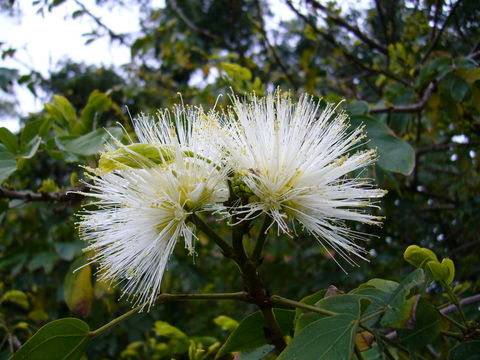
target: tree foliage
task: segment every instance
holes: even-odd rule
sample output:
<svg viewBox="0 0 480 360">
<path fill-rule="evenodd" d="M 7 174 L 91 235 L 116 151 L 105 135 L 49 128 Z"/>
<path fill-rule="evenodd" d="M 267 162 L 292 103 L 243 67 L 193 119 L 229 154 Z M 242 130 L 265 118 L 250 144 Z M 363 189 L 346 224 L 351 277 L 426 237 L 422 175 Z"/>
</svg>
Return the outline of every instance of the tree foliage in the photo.
<svg viewBox="0 0 480 360">
<path fill-rule="evenodd" d="M 480 213 L 479 137 L 480 133 L 480 9 L 475 0 L 416 0 L 372 1 L 363 8 L 341 11 L 338 3 L 317 0 L 283 1 L 294 17 L 276 24 L 271 17 L 277 10 L 270 2 L 258 0 L 209 1 L 167 0 L 164 8 L 156 8 L 147 1 L 136 2 L 143 7 L 140 34 L 117 34 L 80 2 L 44 0 L 34 2 L 39 11 L 55 11 L 66 2 L 79 6 L 71 18 L 86 17 L 96 20 L 87 43 L 105 35 L 120 46 L 130 47 L 132 61 L 117 70 L 76 63 L 74 58 L 62 63 L 47 77 L 0 66 L 0 92 L 11 92 L 14 82 L 49 96 L 42 111 L 21 119 L 22 129 L 15 135 L 5 128 L 0 128 L 0 345 L 0 356 L 21 359 L 63 351 L 78 359 L 86 348 L 87 358 L 156 359 L 231 359 L 237 351 L 240 359 L 345 359 L 470 358 L 479 353 L 478 302 L 480 266 L 478 228 Z M 95 279 L 95 264 L 86 264 L 74 222 L 84 197 L 68 191 L 84 191 L 82 166 L 97 167 L 98 153 L 112 135 L 120 140 L 132 131 L 126 104 L 131 114 L 150 113 L 179 101 L 178 91 L 185 103 L 221 108 L 229 105 L 229 93 L 260 95 L 278 86 L 295 94 L 306 92 L 325 102 L 339 102 L 349 114 L 352 127 L 365 126 L 367 140 L 363 146 L 377 149 L 379 160 L 366 174 L 390 193 L 381 201 L 379 213 L 385 218 L 383 227 L 373 229 L 360 226 L 355 230 L 376 235 L 367 244 L 369 261 L 342 273 L 327 252 L 300 233 L 295 239 L 269 232 L 261 264 L 255 264 L 265 283 L 277 322 L 288 344 L 281 354 L 257 307 L 244 299 L 244 285 L 237 268 L 206 235 L 200 234 L 195 265 L 179 246 L 172 257 L 161 289 L 169 294 L 236 293 L 231 299 L 179 302 L 165 296 L 150 312 L 135 314 L 103 334 L 102 326 L 130 311 L 129 303 L 119 300 L 120 291 Z M 209 220 L 208 224 L 222 237 L 227 238 L 231 229 Z M 0 102 L 0 113 L 14 116 L 11 99 Z M 15 49 L 1 44 L 2 58 L 15 57 Z M 247 240 L 244 247 L 250 254 L 256 243 Z M 122 6 L 121 2 L 102 1 L 104 6 Z M 253 222 L 252 234 L 258 232 L 262 224 Z M 57 334 L 72 335 L 63 342 Z M 9 6 L 1 5 L 1 11 L 11 11 Z"/>
</svg>

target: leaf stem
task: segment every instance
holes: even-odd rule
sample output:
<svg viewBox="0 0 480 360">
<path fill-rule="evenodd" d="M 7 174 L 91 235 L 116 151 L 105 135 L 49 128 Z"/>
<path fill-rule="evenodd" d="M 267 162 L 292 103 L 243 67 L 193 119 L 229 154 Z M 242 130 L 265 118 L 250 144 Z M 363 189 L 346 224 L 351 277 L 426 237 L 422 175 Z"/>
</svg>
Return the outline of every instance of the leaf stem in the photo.
<svg viewBox="0 0 480 360">
<path fill-rule="evenodd" d="M 447 294 L 452 302 L 457 308 L 459 312 L 464 326 L 468 329 L 468 325 L 466 317 L 462 307 L 459 302 L 458 298 L 457 297 L 453 292 L 450 286 L 443 281 L 440 281 L 441 285 L 446 289 Z"/>
<path fill-rule="evenodd" d="M 226 257 L 231 257 L 233 253 L 233 248 L 227 243 L 219 236 L 202 220 L 195 214 L 190 214 L 190 218 L 197 227 L 220 247 Z"/>
<path fill-rule="evenodd" d="M 246 292 L 237 292 L 233 293 L 227 293 L 205 294 L 161 294 L 156 298 L 155 303 L 161 303 L 169 301 L 179 301 L 202 300 L 236 300 L 247 301 L 247 296 Z M 89 332 L 89 336 L 92 338 L 97 336 L 116 326 L 142 310 L 147 304 L 141 304 L 104 325 L 97 329 Z"/>
<path fill-rule="evenodd" d="M 266 239 L 268 231 L 269 228 L 272 222 L 272 219 L 267 215 L 266 214 L 261 228 L 251 257 L 252 261 L 253 261 L 258 264 L 259 260 L 261 256 L 262 252 Z"/>
<path fill-rule="evenodd" d="M 338 313 L 334 312 L 314 306 L 306 304 L 293 300 L 281 297 L 277 295 L 274 295 L 270 297 L 271 301 L 276 304 L 281 304 L 310 311 L 319 313 L 328 316 L 332 316 L 339 315 Z"/>
</svg>

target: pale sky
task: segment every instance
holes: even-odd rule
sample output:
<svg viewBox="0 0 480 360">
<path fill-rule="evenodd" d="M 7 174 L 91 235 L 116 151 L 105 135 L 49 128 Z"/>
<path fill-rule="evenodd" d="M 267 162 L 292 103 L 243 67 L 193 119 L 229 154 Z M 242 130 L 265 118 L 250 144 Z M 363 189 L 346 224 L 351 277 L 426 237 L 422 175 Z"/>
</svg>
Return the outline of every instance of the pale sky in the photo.
<svg viewBox="0 0 480 360">
<path fill-rule="evenodd" d="M 89 45 L 85 45 L 86 37 L 81 35 L 95 28 L 94 21 L 86 15 L 72 20 L 71 13 L 81 8 L 73 0 L 69 0 L 61 5 L 56 7 L 50 12 L 46 9 L 43 17 L 37 14 L 38 7 L 31 5 L 32 0 L 17 0 L 14 5 L 21 15 L 13 18 L 0 14 L 0 42 L 4 43 L 2 50 L 12 47 L 17 49 L 15 57 L 0 61 L 0 67 L 15 68 L 19 70 L 21 74 L 26 74 L 33 70 L 39 71 L 42 75 L 47 76 L 60 60 L 70 58 L 75 61 L 90 64 L 110 66 L 119 66 L 130 62 L 130 48 L 116 44 L 112 44 L 107 37 L 95 41 Z M 116 33 L 134 33 L 139 31 L 140 10 L 133 2 L 125 7 L 96 6 L 95 0 L 81 0 L 87 9 L 98 17 Z M 23 115 L 42 110 L 43 102 L 36 98 L 24 87 L 16 86 L 15 91 L 18 102 L 17 110 Z M 271 8 L 274 15 L 273 24 L 283 20 L 291 19 L 294 15 L 282 0 L 270 0 Z M 13 131 L 18 131 L 18 119 L 0 119 L 0 126 L 4 126 Z M 340 2 L 345 9 L 351 6 L 358 7 L 360 2 L 364 6 L 367 0 L 354 1 L 350 0 Z M 153 0 L 154 5 L 158 7 L 164 7 L 164 0 Z M 198 83 L 201 79 L 195 79 L 194 83 Z"/>
</svg>

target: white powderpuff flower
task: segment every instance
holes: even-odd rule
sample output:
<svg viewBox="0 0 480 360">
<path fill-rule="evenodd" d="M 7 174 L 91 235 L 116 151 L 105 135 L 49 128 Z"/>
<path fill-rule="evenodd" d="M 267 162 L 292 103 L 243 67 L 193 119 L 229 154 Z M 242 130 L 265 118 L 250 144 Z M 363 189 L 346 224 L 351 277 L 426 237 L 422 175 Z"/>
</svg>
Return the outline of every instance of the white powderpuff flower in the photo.
<svg viewBox="0 0 480 360">
<path fill-rule="evenodd" d="M 372 186 L 369 179 L 346 177 L 348 173 L 372 164 L 376 160 L 375 150 L 354 151 L 364 138 L 363 128 L 349 129 L 348 119 L 345 113 L 334 114 L 336 109 L 329 105 L 321 112 L 318 103 L 308 96 L 302 96 L 298 103 L 293 102 L 290 95 L 277 91 L 260 99 L 254 96 L 250 102 L 243 102 L 234 96 L 232 108 L 227 112 L 222 133 L 222 147 L 229 155 L 230 166 L 235 175 L 233 182 L 240 182 L 249 192 L 249 201 L 237 210 L 237 214 L 243 214 L 242 219 L 250 219 L 263 213 L 269 215 L 278 226 L 278 230 L 291 235 L 295 222 L 299 223 L 324 246 L 328 245 L 350 263 L 356 264 L 351 258 L 352 254 L 362 257 L 365 250 L 353 241 L 366 238 L 345 226 L 345 220 L 378 225 L 381 219 L 364 212 L 362 208 L 374 206 L 370 200 L 382 197 L 385 192 Z"/>
<path fill-rule="evenodd" d="M 88 196 L 96 198 L 96 209 L 83 211 L 79 225 L 81 237 L 90 243 L 86 250 L 94 253 L 91 260 L 99 263 L 98 275 L 101 279 L 121 286 L 125 294 L 137 304 L 147 303 L 150 308 L 159 292 L 162 279 L 169 258 L 179 238 L 183 238 L 187 249 L 194 253 L 195 228 L 188 218 L 193 213 L 206 210 L 220 210 L 228 197 L 227 170 L 220 167 L 220 155 L 208 143 L 208 139 L 212 136 L 209 117 L 197 108 L 176 107 L 173 120 L 168 112 L 159 112 L 158 121 L 142 116 L 134 120 L 135 132 L 141 144 L 117 145 L 120 149 L 103 153 L 100 162 L 108 160 L 108 166 L 91 171 Z M 158 150 L 152 157 L 152 149 Z"/>
</svg>

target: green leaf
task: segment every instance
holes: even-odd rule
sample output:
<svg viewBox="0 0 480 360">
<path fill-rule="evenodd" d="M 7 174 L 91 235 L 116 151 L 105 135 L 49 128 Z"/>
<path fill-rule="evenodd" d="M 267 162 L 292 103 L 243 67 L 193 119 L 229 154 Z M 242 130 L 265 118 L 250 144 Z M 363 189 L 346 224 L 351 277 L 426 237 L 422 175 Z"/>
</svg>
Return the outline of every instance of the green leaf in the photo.
<svg viewBox="0 0 480 360">
<path fill-rule="evenodd" d="M 41 137 L 37 135 L 32 138 L 25 146 L 23 146 L 19 154 L 18 153 L 18 157 L 26 159 L 32 158 L 34 156 L 38 149 L 41 143 L 42 139 Z"/>
<path fill-rule="evenodd" d="M 99 129 L 81 136 L 65 136 L 57 137 L 55 141 L 59 149 L 68 152 L 78 155 L 85 156 L 94 155 L 103 150 L 107 141 L 111 139 L 110 134 L 115 137 L 120 137 L 123 132 L 120 128 L 107 128 L 108 132 L 103 129 Z"/>
<path fill-rule="evenodd" d="M 92 129 L 93 122 L 96 114 L 98 112 L 107 110 L 111 105 L 112 101 L 106 94 L 102 93 L 95 89 L 90 95 L 86 106 L 82 109 L 81 114 L 81 125 L 78 133 L 83 134 L 88 131 Z"/>
<path fill-rule="evenodd" d="M 465 97 L 469 89 L 469 86 L 467 82 L 461 78 L 457 76 L 454 76 L 450 83 L 450 92 L 452 97 L 457 101 L 462 101 Z"/>
<path fill-rule="evenodd" d="M 49 274 L 52 270 L 55 262 L 58 258 L 56 254 L 52 252 L 44 251 L 34 255 L 33 259 L 29 262 L 28 266 L 31 271 L 34 271 L 43 268 L 45 273 Z"/>
<path fill-rule="evenodd" d="M 44 118 L 36 120 L 29 121 L 22 130 L 20 137 L 20 141 L 23 145 L 27 144 L 36 136 L 45 137 L 49 129 L 52 122 L 49 119 Z"/>
<path fill-rule="evenodd" d="M 342 294 L 323 298 L 316 302 L 314 305 L 320 308 L 334 312 L 339 313 L 357 314 L 360 310 L 359 305 L 360 297 L 356 295 L 348 294 Z M 295 334 L 300 331 L 311 323 L 320 319 L 326 317 L 326 315 L 314 312 L 308 312 L 302 314 L 297 320 L 295 324 Z"/>
<path fill-rule="evenodd" d="M 437 262 L 438 264 L 438 259 L 435 253 L 431 250 L 427 248 L 422 248 L 417 245 L 409 245 L 405 251 L 403 256 L 405 261 L 418 268 L 423 266 L 430 261 Z"/>
<path fill-rule="evenodd" d="M 158 336 L 162 336 L 173 339 L 183 339 L 187 338 L 187 335 L 177 328 L 164 321 L 156 321 L 153 329 L 156 335 Z"/>
<path fill-rule="evenodd" d="M 17 167 L 17 163 L 14 155 L 9 152 L 0 150 L 0 184 L 4 182 L 8 177 L 16 171 Z"/>
<path fill-rule="evenodd" d="M 14 154 L 16 154 L 18 150 L 18 146 L 17 137 L 13 134 L 6 128 L 1 126 L 0 131 L 0 142 L 4 144 L 5 148 L 10 152 Z"/>
<path fill-rule="evenodd" d="M 11 303 L 16 305 L 24 309 L 24 310 L 28 310 L 30 306 L 29 305 L 28 297 L 27 296 L 24 292 L 17 290 L 10 290 L 3 294 L 2 298 L 0 300 L 0 304 L 7 303 Z"/>
<path fill-rule="evenodd" d="M 472 340 L 458 345 L 453 348 L 449 353 L 448 360 L 480 360 L 480 340 Z"/>
<path fill-rule="evenodd" d="M 256 349 L 267 344 L 264 332 L 264 328 L 266 325 L 263 317 L 260 312 L 257 311 L 243 319 L 235 330 L 230 335 L 215 357 L 218 358 L 231 352 L 238 351 L 246 351 Z M 292 330 L 295 311 L 280 309 L 273 309 L 275 316 L 284 335 L 288 334 Z"/>
<path fill-rule="evenodd" d="M 232 331 L 236 329 L 238 327 L 239 323 L 235 320 L 227 316 L 221 315 L 219 316 L 218 316 L 214 319 L 214 323 L 220 326 L 225 330 Z"/>
<path fill-rule="evenodd" d="M 378 165 L 385 170 L 393 172 L 398 172 L 408 176 L 412 172 L 415 164 L 415 151 L 409 143 L 394 135 L 392 131 L 383 123 L 368 116 L 353 116 L 351 122 L 353 126 L 359 126 L 363 122 L 369 141 L 367 144 L 368 148 L 377 149 L 378 157 Z"/>
<path fill-rule="evenodd" d="M 337 311 L 342 313 L 338 315 L 326 317 L 322 317 L 318 320 L 312 322 L 296 331 L 293 339 L 286 348 L 280 355 L 277 360 L 289 360 L 294 359 L 299 360 L 324 359 L 349 360 L 352 356 L 362 308 L 361 299 L 355 297 L 350 295 L 338 295 L 323 299 L 317 304 L 323 308 L 329 308 L 326 303 L 334 304 L 336 300 L 341 301 L 341 305 L 337 307 Z M 357 300 L 353 303 L 351 300 Z"/>
<path fill-rule="evenodd" d="M 381 320 L 381 325 L 384 327 L 395 327 L 399 328 L 403 326 L 409 318 L 414 304 L 413 297 L 407 302 L 407 298 L 412 288 L 425 280 L 425 276 L 422 269 L 416 269 L 403 280 L 391 295 L 388 301 L 388 308 Z"/>
<path fill-rule="evenodd" d="M 86 261 L 82 256 L 70 265 L 64 280 L 64 298 L 67 305 L 71 311 L 84 317 L 90 315 L 92 307 L 93 290 L 92 281 L 92 273 L 90 265 L 86 265 Z"/>
<path fill-rule="evenodd" d="M 63 119 L 61 122 L 71 127 L 76 121 L 76 112 L 72 105 L 71 104 L 68 99 L 60 95 L 54 95 L 53 97 L 55 106 L 61 115 Z"/>
<path fill-rule="evenodd" d="M 346 111 L 351 115 L 365 115 L 368 113 L 369 109 L 368 103 L 364 101 L 357 101 L 350 104 L 346 107 Z"/>
<path fill-rule="evenodd" d="M 70 261 L 76 256 L 81 254 L 82 252 L 81 250 L 85 245 L 83 241 L 77 241 L 73 242 L 59 242 L 54 244 L 55 249 L 62 260 Z"/>
<path fill-rule="evenodd" d="M 53 360 L 79 360 L 83 355 L 89 341 L 89 326 L 84 322 L 75 318 L 65 318 L 48 323 L 37 331 L 13 356 L 10 360 L 42 360 L 46 359 Z"/>
<path fill-rule="evenodd" d="M 398 329 L 397 333 L 401 344 L 412 350 L 419 349 L 431 343 L 439 336 L 441 328 L 441 316 L 433 305 L 422 299 L 421 298 L 417 305 L 415 315 L 415 324 L 413 329 Z"/>
<path fill-rule="evenodd" d="M 245 352 L 242 352 L 238 360 L 260 360 L 264 359 L 266 355 L 272 351 L 275 347 L 272 345 L 265 345 L 263 346 L 258 348 L 254 350 Z"/>
</svg>

